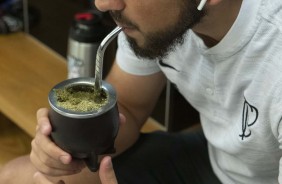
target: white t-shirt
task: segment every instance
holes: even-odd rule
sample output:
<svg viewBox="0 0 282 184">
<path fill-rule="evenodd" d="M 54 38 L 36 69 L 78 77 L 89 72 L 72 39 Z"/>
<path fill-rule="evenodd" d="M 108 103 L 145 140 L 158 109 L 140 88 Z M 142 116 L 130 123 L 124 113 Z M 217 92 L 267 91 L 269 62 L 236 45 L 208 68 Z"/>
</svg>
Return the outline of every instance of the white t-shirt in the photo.
<svg viewBox="0 0 282 184">
<path fill-rule="evenodd" d="M 124 34 L 119 34 L 119 46 L 117 54 L 117 61 L 120 67 L 127 72 L 138 75 L 148 75 L 162 70 L 169 80 L 176 85 L 179 91 L 200 114 L 203 130 L 208 141 L 210 158 L 214 171 L 221 181 L 226 184 L 266 184 L 282 182 L 282 133 L 282 128 L 279 124 L 282 120 L 282 0 L 244 0 L 240 12 L 234 24 L 225 37 L 215 47 L 207 48 L 199 37 L 191 31 L 187 32 L 184 44 L 176 48 L 163 62 L 171 67 L 165 66 L 156 61 L 141 60 L 135 57 L 127 44 Z"/>
</svg>

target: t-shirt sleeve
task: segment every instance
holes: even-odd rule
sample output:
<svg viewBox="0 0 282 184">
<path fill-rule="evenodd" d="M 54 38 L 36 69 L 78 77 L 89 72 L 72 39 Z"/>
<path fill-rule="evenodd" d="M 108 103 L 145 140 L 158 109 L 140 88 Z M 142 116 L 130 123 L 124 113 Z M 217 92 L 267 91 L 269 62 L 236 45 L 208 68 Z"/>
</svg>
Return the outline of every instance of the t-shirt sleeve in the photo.
<svg viewBox="0 0 282 184">
<path fill-rule="evenodd" d="M 126 72 L 135 75 L 148 75 L 156 73 L 160 71 L 160 69 L 157 63 L 157 60 L 153 60 L 143 59 L 136 56 L 130 47 L 123 32 L 121 32 L 118 37 L 118 47 L 116 57 L 116 61 L 120 68 Z"/>
</svg>

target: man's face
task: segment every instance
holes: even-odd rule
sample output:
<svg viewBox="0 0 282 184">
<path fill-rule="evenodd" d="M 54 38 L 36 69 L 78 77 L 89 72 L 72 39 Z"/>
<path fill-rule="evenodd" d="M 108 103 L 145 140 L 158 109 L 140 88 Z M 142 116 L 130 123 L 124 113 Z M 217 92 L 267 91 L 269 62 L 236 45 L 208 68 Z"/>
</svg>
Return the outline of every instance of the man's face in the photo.
<svg viewBox="0 0 282 184">
<path fill-rule="evenodd" d="M 110 11 L 113 18 L 117 24 L 125 28 L 124 31 L 132 48 L 137 56 L 152 59 L 165 57 L 169 52 L 174 49 L 176 45 L 183 43 L 183 38 L 186 31 L 200 21 L 200 20 L 204 15 L 204 13 L 197 10 L 197 5 L 196 0 L 123 0 L 125 5 L 122 10 Z"/>
</svg>

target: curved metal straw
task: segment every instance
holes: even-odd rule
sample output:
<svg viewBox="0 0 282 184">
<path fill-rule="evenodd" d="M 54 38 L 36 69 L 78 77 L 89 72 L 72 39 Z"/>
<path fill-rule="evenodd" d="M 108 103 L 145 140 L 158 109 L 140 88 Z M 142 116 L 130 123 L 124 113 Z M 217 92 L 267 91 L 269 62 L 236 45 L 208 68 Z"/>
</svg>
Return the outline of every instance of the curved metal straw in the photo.
<svg viewBox="0 0 282 184">
<path fill-rule="evenodd" d="M 95 75 L 94 87 L 97 91 L 101 89 L 102 81 L 102 73 L 103 65 L 104 53 L 107 47 L 112 40 L 121 32 L 122 28 L 121 27 L 117 27 L 105 37 L 99 46 L 98 50 L 97 51 L 96 58 Z"/>
</svg>

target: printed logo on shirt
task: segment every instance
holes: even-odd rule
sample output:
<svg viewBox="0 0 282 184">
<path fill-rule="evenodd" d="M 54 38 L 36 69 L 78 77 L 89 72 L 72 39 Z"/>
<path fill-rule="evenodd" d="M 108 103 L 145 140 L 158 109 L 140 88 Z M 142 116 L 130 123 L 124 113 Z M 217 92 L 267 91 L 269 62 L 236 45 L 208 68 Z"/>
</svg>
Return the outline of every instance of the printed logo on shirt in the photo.
<svg viewBox="0 0 282 184">
<path fill-rule="evenodd" d="M 243 106 L 242 119 L 242 133 L 238 135 L 240 136 L 242 140 L 251 136 L 252 132 L 252 131 L 248 128 L 254 125 L 257 121 L 259 114 L 257 108 L 252 105 L 245 99 L 244 102 Z"/>
</svg>

